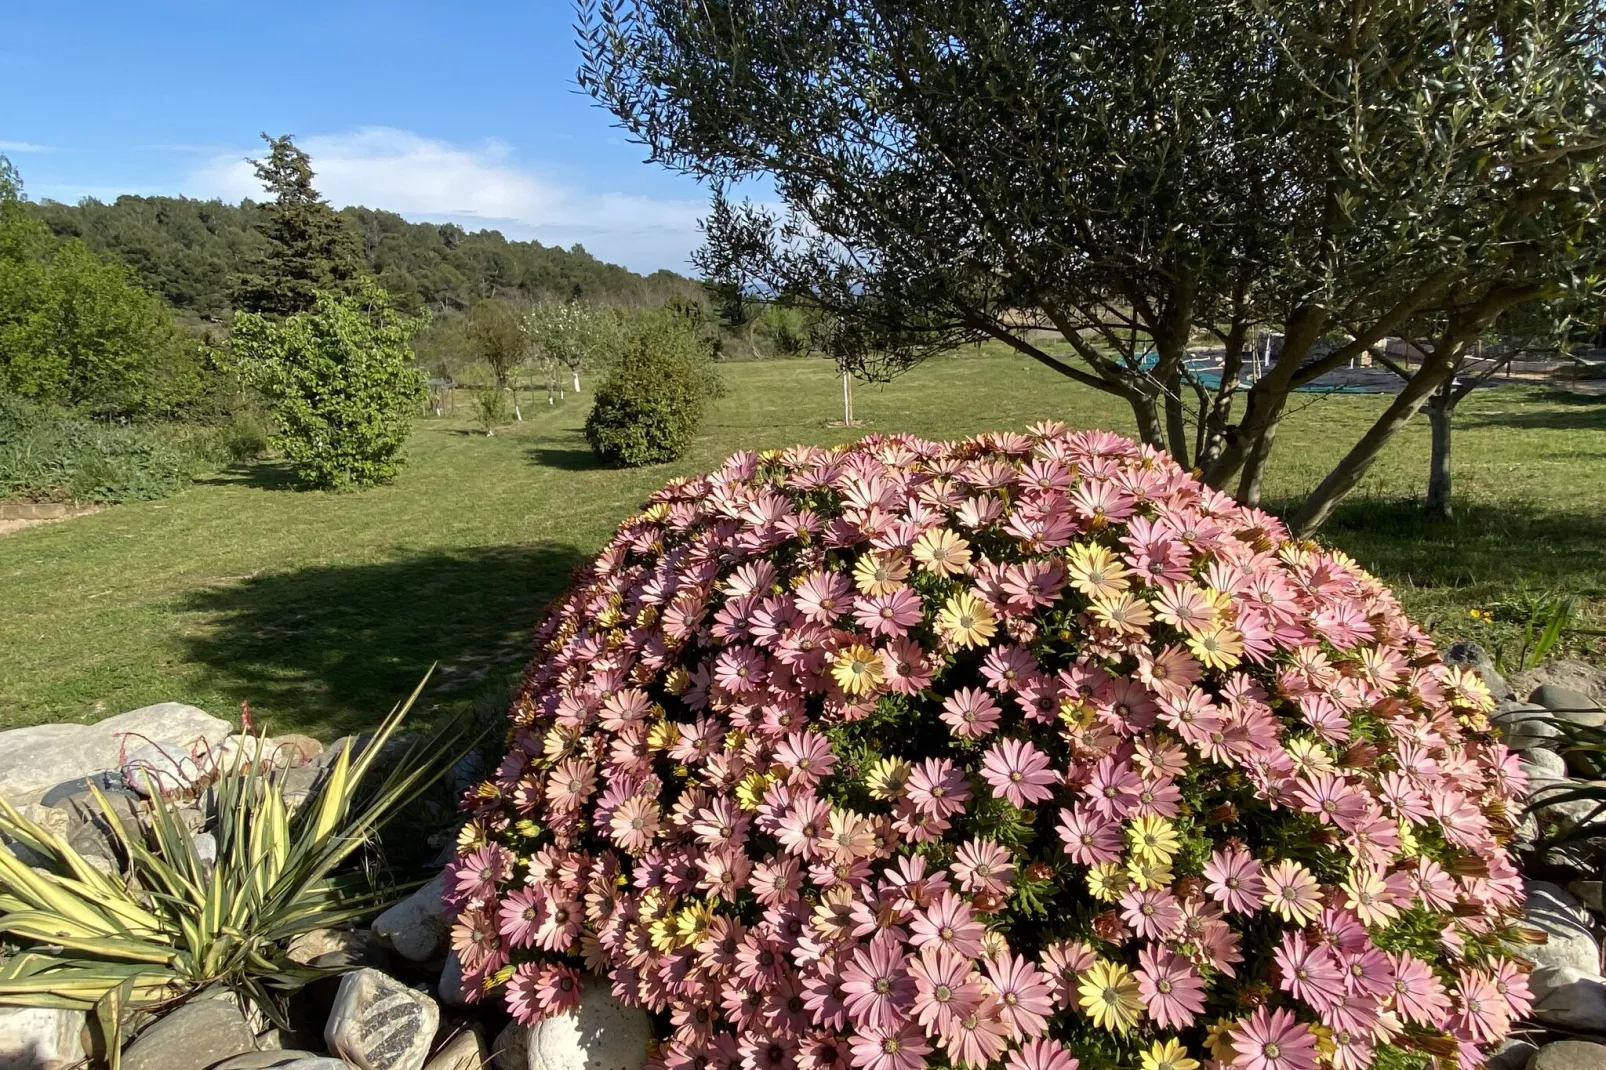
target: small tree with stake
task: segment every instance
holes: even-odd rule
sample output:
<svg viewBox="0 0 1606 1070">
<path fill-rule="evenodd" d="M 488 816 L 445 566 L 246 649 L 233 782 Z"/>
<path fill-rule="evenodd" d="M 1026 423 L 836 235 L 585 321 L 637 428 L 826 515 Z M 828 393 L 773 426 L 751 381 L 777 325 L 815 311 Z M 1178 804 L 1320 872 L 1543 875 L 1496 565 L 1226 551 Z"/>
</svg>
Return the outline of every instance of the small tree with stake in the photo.
<svg viewBox="0 0 1606 1070">
<path fill-rule="evenodd" d="M 710 181 L 716 191 L 698 264 L 718 286 L 748 288 L 821 313 L 831 340 L 819 347 L 861 377 L 886 377 L 957 345 L 994 339 L 1080 383 L 1125 399 L 1143 438 L 1250 504 L 1257 503 L 1279 425 L 1292 393 L 1416 321 L 1443 324 L 1432 356 L 1296 513 L 1298 531 L 1317 528 L 1399 429 L 1453 372 L 1454 356 L 1514 308 L 1591 288 L 1602 260 L 1603 22 L 1598 0 L 1338 4 L 1215 0 L 1123 4 L 1070 0 L 874 0 L 848 5 L 812 0 L 685 4 L 681 0 L 588 1 L 580 9 L 581 81 L 660 162 Z M 1284 331 L 1282 357 L 1246 391 L 1238 387 L 1245 349 L 1257 324 Z M 1187 346 L 1203 332 L 1226 350 L 1220 387 L 1193 372 Z M 725 196 L 729 183 L 767 178 L 785 206 L 779 213 Z M 1044 328 L 1058 333 L 1072 353 L 1061 357 L 1035 341 Z"/>
<path fill-rule="evenodd" d="M 522 413 L 518 403 L 515 377 L 518 369 L 530 359 L 531 340 L 523 310 L 511 302 L 498 298 L 488 298 L 476 303 L 469 314 L 468 337 L 476 352 L 492 372 L 495 390 L 504 396 L 511 392 L 515 419 L 522 421 Z"/>
</svg>

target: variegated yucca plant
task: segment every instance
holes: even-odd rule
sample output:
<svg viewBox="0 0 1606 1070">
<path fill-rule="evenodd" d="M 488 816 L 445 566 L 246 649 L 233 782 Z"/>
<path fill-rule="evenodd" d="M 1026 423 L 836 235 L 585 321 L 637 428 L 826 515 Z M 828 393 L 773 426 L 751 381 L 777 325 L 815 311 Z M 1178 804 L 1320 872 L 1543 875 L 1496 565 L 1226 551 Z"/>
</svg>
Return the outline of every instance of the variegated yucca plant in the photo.
<svg viewBox="0 0 1606 1070">
<path fill-rule="evenodd" d="M 419 692 L 390 713 L 358 756 L 343 747 L 314 795 L 294 813 L 286 801 L 282 772 L 245 758 L 248 747 L 238 747 L 211 784 L 216 862 L 204 861 L 174 801 L 154 792 L 146 829 L 127 826 L 97 789 L 94 797 L 128 867 L 128 876 L 102 874 L 66 842 L 0 799 L 0 833 L 45 860 L 35 869 L 0 848 L 0 931 L 24 947 L 0 965 L 0 1004 L 81 1009 L 96 1015 L 112 1061 L 128 1012 L 171 1005 L 204 988 L 224 985 L 284 1025 L 280 998 L 332 970 L 290 962 L 284 946 L 298 934 L 347 924 L 383 909 L 412 886 L 388 882 L 365 848 L 383 825 L 434 783 L 464 751 L 460 741 L 438 736 L 410 748 L 371 791 L 367 783 L 381 749 L 391 740 Z"/>
</svg>

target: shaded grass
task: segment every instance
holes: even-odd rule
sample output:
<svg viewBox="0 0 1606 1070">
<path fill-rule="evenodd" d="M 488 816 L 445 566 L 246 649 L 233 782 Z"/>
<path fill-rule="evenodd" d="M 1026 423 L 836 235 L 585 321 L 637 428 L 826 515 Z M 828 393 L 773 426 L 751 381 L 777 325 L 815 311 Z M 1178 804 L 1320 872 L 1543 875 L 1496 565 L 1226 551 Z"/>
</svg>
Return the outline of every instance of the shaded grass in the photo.
<svg viewBox="0 0 1606 1070">
<path fill-rule="evenodd" d="M 441 716 L 492 700 L 529 657 L 528 634 L 542 605 L 560 591 L 568 575 L 651 491 L 672 477 L 709 469 L 732 450 L 846 441 L 872 431 L 908 431 L 944 439 L 1050 419 L 1132 433 L 1126 407 L 1017 357 L 992 354 L 937 359 L 884 387 L 855 387 L 860 428 L 841 428 L 840 380 L 819 360 L 727 365 L 728 394 L 714 405 L 690 456 L 672 465 L 624 472 L 597 467 L 581 432 L 590 393 L 556 407 L 532 406 L 526 420 L 486 438 L 465 419 L 425 420 L 411 441 L 411 462 L 395 485 L 355 495 L 292 491 L 283 467 L 268 462 L 226 472 L 165 501 L 136 503 L 0 539 L 0 728 L 52 720 L 93 720 L 147 703 L 178 698 L 227 716 L 244 700 L 277 731 L 299 728 L 327 736 L 372 724 L 436 661 L 442 664 L 425 702 Z M 1606 405 L 1534 387 L 1479 392 L 1462 404 L 1456 441 L 1457 518 L 1448 524 L 1427 520 L 1414 505 L 1425 483 L 1428 444 L 1425 420 L 1401 434 L 1323 535 L 1394 585 L 1411 611 L 1451 635 L 1478 631 L 1465 611 L 1520 589 L 1550 588 L 1606 605 Z M 1317 481 L 1387 402 L 1379 397 L 1338 396 L 1301 404 L 1281 432 L 1266 492 L 1272 505 L 1290 503 Z"/>
</svg>

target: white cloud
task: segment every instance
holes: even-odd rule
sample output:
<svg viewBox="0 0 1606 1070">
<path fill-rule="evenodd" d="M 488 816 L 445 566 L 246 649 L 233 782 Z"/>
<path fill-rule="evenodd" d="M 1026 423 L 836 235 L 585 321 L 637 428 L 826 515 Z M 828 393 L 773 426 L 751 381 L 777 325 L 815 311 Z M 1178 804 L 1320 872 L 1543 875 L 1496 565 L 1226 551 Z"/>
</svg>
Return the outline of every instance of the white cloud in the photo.
<svg viewBox="0 0 1606 1070">
<path fill-rule="evenodd" d="M 45 153 L 57 151 L 55 147 L 31 142 L 11 140 L 0 140 L 0 152 L 29 153 Z"/>
<path fill-rule="evenodd" d="M 543 177 L 514 163 L 508 145 L 493 141 L 473 149 L 394 128 L 368 127 L 346 134 L 305 136 L 296 141 L 312 158 L 318 188 L 335 206 L 358 205 L 389 210 L 415 220 L 454 221 L 471 228 L 494 226 L 510 236 L 566 246 L 580 241 L 593 255 L 643 272 L 668 267 L 686 272 L 688 255 L 701 241 L 696 221 L 708 208 L 704 201 L 662 199 L 619 193 L 578 190 Z M 214 155 L 184 180 L 185 193 L 231 200 L 264 195 L 244 152 Z"/>
</svg>

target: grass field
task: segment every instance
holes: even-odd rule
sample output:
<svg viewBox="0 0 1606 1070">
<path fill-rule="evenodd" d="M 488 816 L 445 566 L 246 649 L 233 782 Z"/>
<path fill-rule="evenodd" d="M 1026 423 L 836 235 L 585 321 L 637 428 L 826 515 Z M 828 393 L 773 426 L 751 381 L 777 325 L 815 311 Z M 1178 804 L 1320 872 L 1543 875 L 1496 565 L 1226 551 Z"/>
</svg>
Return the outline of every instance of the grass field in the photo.
<svg viewBox="0 0 1606 1070">
<path fill-rule="evenodd" d="M 441 663 L 427 702 L 439 715 L 500 699 L 527 654 L 527 635 L 544 603 L 561 590 L 567 576 L 652 489 L 672 476 L 706 469 L 735 449 L 841 441 L 869 431 L 907 430 L 933 437 L 956 437 L 991 428 L 1021 428 L 1043 417 L 1130 432 L 1125 407 L 1016 357 L 995 354 L 936 360 L 885 387 L 858 387 L 855 400 L 863 430 L 840 428 L 840 384 L 823 361 L 728 365 L 728 393 L 714 407 L 692 454 L 675 465 L 632 472 L 598 469 L 580 431 L 590 393 L 488 437 L 450 417 L 421 423 L 411 447 L 411 463 L 397 484 L 358 495 L 295 492 L 271 462 L 222 474 L 165 501 L 129 505 L 0 538 L 0 728 L 58 720 L 91 720 L 151 702 L 177 698 L 228 716 L 244 700 L 278 732 L 294 729 L 330 736 L 370 725 L 435 662 Z M 1606 404 L 1535 388 L 1482 391 L 1462 404 L 1456 441 L 1457 520 L 1425 522 L 1415 504 L 1426 478 L 1426 422 L 1402 435 L 1323 536 L 1396 585 L 1412 612 L 1449 634 L 1474 628 L 1465 611 L 1523 590 L 1555 590 L 1593 601 L 1594 628 L 1606 601 Z M 1297 411 L 1280 436 L 1268 489 L 1275 507 L 1311 486 L 1385 402 L 1371 397 L 1333 397 Z"/>
</svg>

